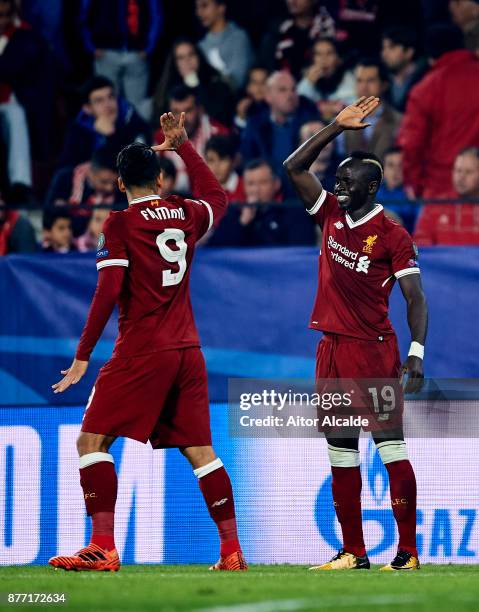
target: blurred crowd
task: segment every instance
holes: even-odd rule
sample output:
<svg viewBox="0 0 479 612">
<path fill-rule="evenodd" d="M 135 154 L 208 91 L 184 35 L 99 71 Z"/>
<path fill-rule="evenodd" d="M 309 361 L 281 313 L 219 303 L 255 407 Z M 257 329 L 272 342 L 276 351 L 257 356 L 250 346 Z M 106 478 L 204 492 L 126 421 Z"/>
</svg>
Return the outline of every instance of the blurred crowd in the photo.
<svg viewBox="0 0 479 612">
<path fill-rule="evenodd" d="M 317 232 L 297 201 L 281 164 L 294 149 L 328 123 L 345 106 L 361 96 L 379 96 L 383 102 L 365 130 L 345 132 L 322 152 L 311 168 L 327 189 L 333 190 L 337 163 L 354 150 L 372 151 L 384 161 L 384 180 L 377 196 L 389 215 L 413 233 L 419 245 L 479 243 L 479 0 L 404 0 L 395 4 L 384 0 L 175 0 L 11 0 L 0 0 L 0 255 L 41 250 L 62 253 L 94 250 L 110 209 L 126 207 L 126 202 L 117 187 L 116 156 L 121 148 L 134 140 L 160 144 L 163 138 L 158 119 L 164 111 L 186 112 L 186 130 L 195 148 L 203 156 L 233 203 L 220 226 L 203 240 L 204 246 L 312 245 L 318 242 Z M 190 190 L 190 180 L 181 159 L 171 151 L 162 156 L 163 196 L 173 193 L 201 197 Z"/>
</svg>

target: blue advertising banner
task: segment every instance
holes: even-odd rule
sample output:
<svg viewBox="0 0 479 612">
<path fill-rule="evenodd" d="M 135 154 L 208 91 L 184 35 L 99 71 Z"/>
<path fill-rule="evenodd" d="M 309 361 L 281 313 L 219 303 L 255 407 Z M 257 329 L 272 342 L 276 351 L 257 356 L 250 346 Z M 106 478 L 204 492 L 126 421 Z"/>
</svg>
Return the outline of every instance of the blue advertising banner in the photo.
<svg viewBox="0 0 479 612">
<path fill-rule="evenodd" d="M 229 472 L 233 484 L 240 539 L 247 558 L 252 563 L 320 563 L 340 547 L 340 532 L 332 503 L 329 460 L 324 439 L 289 439 L 233 438 L 228 435 L 227 405 L 214 404 L 211 411 L 214 446 Z M 80 427 L 83 407 L 0 408 L 0 565 L 44 563 L 54 554 L 71 554 L 89 541 L 89 527 L 79 481 L 78 460 L 75 443 Z M 116 543 L 123 563 L 212 563 L 218 556 L 218 537 L 189 464 L 176 449 L 152 451 L 151 446 L 120 438 L 111 448 L 119 478 L 115 525 Z M 471 474 L 479 473 L 479 439 L 408 439 L 408 451 L 415 468 L 418 485 L 418 545 L 421 561 L 435 563 L 477 563 L 479 559 L 479 511 L 476 487 L 471 486 Z M 372 562 L 390 562 L 397 548 L 397 535 L 391 508 L 387 473 L 371 440 L 364 437 L 361 446 L 363 488 L 362 503 L 365 539 Z"/>
<path fill-rule="evenodd" d="M 305 247 L 281 249 L 199 249 L 192 273 L 192 301 L 208 366 L 211 401 L 226 401 L 228 377 L 311 377 L 314 372 L 314 356 L 319 334 L 307 328 L 317 283 L 317 249 Z M 92 255 L 46 255 L 0 257 L 0 385 L 1 390 L 0 405 L 84 404 L 99 367 L 110 357 L 116 332 L 116 320 L 110 321 L 96 350 L 87 376 L 64 397 L 53 396 L 49 386 L 58 379 L 59 371 L 69 365 L 86 318 L 97 275 Z M 426 350 L 426 375 L 430 377 L 476 377 L 479 348 L 475 303 L 479 293 L 479 248 L 444 248 L 423 249 L 420 258 L 423 281 L 430 309 L 430 328 Z M 391 297 L 391 317 L 399 337 L 403 357 L 410 341 L 404 300 L 397 285 Z"/>
</svg>

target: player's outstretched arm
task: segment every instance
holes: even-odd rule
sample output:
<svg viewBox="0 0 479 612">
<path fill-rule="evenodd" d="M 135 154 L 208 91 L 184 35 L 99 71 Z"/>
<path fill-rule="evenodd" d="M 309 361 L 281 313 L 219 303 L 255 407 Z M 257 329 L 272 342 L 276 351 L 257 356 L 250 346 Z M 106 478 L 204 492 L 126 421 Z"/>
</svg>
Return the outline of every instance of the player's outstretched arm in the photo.
<svg viewBox="0 0 479 612">
<path fill-rule="evenodd" d="M 152 149 L 157 152 L 168 150 L 174 150 L 183 159 L 195 193 L 201 194 L 201 198 L 205 200 L 211 207 L 215 226 L 216 226 L 226 211 L 228 200 L 226 194 L 220 184 L 207 165 L 188 140 L 187 134 L 184 128 L 185 114 L 182 112 L 178 120 L 172 113 L 166 113 L 161 116 L 160 120 L 165 139 L 161 145 L 153 146 Z"/>
<path fill-rule="evenodd" d="M 333 122 L 315 134 L 288 157 L 283 164 L 300 198 L 308 210 L 314 205 L 323 191 L 323 187 L 318 179 L 309 169 L 321 151 L 344 130 L 350 129 L 355 130 L 367 128 L 369 124 L 362 122 L 379 106 L 379 98 L 372 97 L 358 99 L 354 104 L 348 106 L 341 111 Z"/>
<path fill-rule="evenodd" d="M 412 343 L 408 356 L 401 367 L 400 374 L 400 381 L 402 385 L 405 376 L 407 375 L 408 379 L 405 391 L 414 393 L 421 389 L 424 376 L 423 365 L 423 355 L 428 323 L 428 312 L 426 299 L 422 288 L 421 279 L 419 274 L 412 274 L 401 277 L 398 281 L 407 304 L 407 317 L 410 330 Z"/>
<path fill-rule="evenodd" d="M 125 272 L 125 267 L 111 266 L 100 270 L 96 290 L 90 308 L 86 324 L 83 330 L 74 360 L 69 368 L 60 372 L 64 378 L 52 386 L 54 393 L 62 393 L 73 384 L 77 384 L 87 371 L 90 356 L 103 331 L 106 324 L 112 313 L 121 291 Z"/>
</svg>

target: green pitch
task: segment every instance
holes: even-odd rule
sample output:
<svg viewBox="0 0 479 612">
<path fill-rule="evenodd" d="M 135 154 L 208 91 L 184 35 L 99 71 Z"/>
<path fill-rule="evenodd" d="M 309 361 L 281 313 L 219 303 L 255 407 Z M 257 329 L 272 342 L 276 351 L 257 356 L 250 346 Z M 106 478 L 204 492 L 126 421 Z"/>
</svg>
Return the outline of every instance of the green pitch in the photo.
<svg viewBox="0 0 479 612">
<path fill-rule="evenodd" d="M 382 610 L 444 611 L 477 610 L 479 598 L 479 567 L 469 565 L 425 566 L 418 572 L 379 573 L 376 568 L 366 571 L 308 573 L 305 566 L 252 566 L 247 573 L 209 573 L 206 566 L 168 566 L 150 565 L 146 566 L 123 566 L 118 574 L 64 572 L 47 567 L 5 567 L 0 569 L 1 610 L 21 607 L 6 604 L 6 593 L 66 592 L 67 604 L 42 606 L 29 604 L 30 609 L 98 611 L 144 610 L 167 611 L 181 610 L 211 612 L 263 612 L 337 610 L 369 611 Z"/>
</svg>

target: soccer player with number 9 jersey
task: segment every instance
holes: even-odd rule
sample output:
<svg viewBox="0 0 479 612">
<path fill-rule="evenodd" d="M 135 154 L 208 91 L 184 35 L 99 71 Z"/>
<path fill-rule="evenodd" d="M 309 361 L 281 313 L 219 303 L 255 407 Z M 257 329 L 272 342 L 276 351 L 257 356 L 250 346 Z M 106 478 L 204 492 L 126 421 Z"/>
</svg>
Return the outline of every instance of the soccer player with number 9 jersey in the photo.
<svg viewBox="0 0 479 612">
<path fill-rule="evenodd" d="M 118 157 L 119 188 L 127 194 L 129 205 L 128 210 L 110 213 L 99 241 L 97 254 L 98 284 L 74 361 L 62 380 L 52 386 L 56 393 L 64 391 L 84 375 L 92 351 L 117 302 L 119 306 L 119 331 L 112 357 L 100 371 L 87 404 L 77 445 L 80 457 L 80 479 L 88 515 L 92 517 L 92 536 L 90 544 L 73 555 L 54 557 L 48 562 L 55 567 L 70 570 L 118 571 L 120 564 L 114 541 L 114 513 L 117 491 L 117 478 L 109 448 L 117 437 L 123 436 L 145 443 L 149 441 L 154 449 L 178 447 L 192 465 L 211 516 L 217 525 L 220 537 L 220 559 L 210 570 L 247 570 L 238 540 L 232 487 L 224 466 L 212 449 L 206 369 L 190 301 L 189 280 L 196 242 L 224 215 L 227 205 L 226 195 L 206 164 L 187 140 L 184 112 L 178 120 L 169 112 L 160 118 L 166 141 L 152 149 L 140 143 L 133 143 L 121 151 Z M 172 196 L 162 199 L 158 194 L 161 188 L 161 174 L 156 152 L 175 150 L 185 163 L 196 190 L 205 199 L 195 200 Z"/>
</svg>

